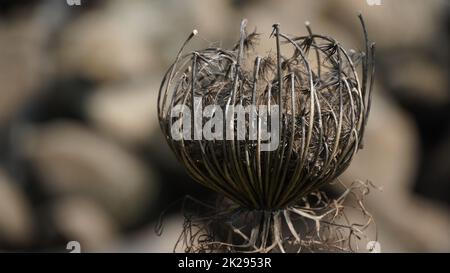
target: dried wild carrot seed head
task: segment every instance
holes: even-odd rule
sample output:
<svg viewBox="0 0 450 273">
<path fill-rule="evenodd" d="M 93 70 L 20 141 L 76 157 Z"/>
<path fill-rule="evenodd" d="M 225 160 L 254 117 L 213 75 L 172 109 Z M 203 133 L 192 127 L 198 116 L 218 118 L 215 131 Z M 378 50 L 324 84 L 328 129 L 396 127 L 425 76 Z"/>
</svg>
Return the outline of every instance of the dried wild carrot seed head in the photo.
<svg viewBox="0 0 450 273">
<path fill-rule="evenodd" d="M 374 69 L 374 45 L 369 43 L 363 19 L 359 17 L 363 29 L 365 48 L 360 52 L 345 49 L 335 38 L 313 33 L 308 22 L 306 26 L 307 33 L 302 36 L 291 36 L 284 34 L 278 24 L 273 25 L 273 32 L 270 37 L 274 39 L 275 55 L 257 56 L 253 48 L 259 36 L 256 32 L 248 34 L 246 30 L 246 19 L 241 22 L 239 43 L 231 49 L 208 48 L 183 54 L 184 47 L 198 32 L 193 31 L 182 47 L 174 62 L 168 70 L 162 82 L 158 100 L 158 110 L 160 125 L 171 148 L 192 178 L 244 208 L 271 211 L 286 208 L 295 204 L 304 197 L 337 178 L 349 165 L 354 155 L 361 147 L 370 108 Z M 229 109 L 239 105 L 250 110 L 246 112 L 243 123 L 236 123 L 236 115 L 211 130 L 217 137 L 230 129 L 235 137 L 231 139 L 219 138 L 205 139 L 200 128 L 200 133 L 183 131 L 188 137 L 176 140 L 172 136 L 173 123 L 188 120 L 187 124 L 182 122 L 181 130 L 198 127 L 192 120 L 196 112 L 214 104 L 213 111 L 207 115 L 200 115 L 200 124 L 206 124 L 215 116 L 226 117 Z M 268 140 L 262 139 L 261 129 L 265 126 L 269 129 L 278 128 L 278 134 L 274 135 L 277 145 L 273 150 L 262 149 Z M 190 117 L 183 111 L 183 118 L 177 119 L 171 114 L 177 105 L 182 105 L 190 111 Z M 278 112 L 266 112 L 269 116 L 264 120 L 260 106 L 273 106 L 278 105 Z M 237 139 L 241 125 L 249 131 L 243 138 Z"/>
</svg>

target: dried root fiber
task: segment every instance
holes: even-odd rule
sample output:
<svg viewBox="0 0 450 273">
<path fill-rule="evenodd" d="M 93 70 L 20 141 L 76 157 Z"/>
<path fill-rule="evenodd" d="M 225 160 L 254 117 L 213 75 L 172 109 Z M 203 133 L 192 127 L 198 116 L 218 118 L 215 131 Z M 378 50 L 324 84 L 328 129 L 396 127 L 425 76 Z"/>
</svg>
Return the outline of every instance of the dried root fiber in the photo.
<svg viewBox="0 0 450 273">
<path fill-rule="evenodd" d="M 365 248 L 370 239 L 366 232 L 375 226 L 374 219 L 364 206 L 364 198 L 374 186 L 369 182 L 355 181 L 348 188 L 338 182 L 342 190 L 340 194 L 334 198 L 329 198 L 325 192 L 317 191 L 302 199 L 297 205 L 284 209 L 272 211 L 262 210 L 250 210 L 243 208 L 224 198 L 219 199 L 215 204 L 207 204 L 188 196 L 183 201 L 182 210 L 185 218 L 183 229 L 174 247 L 174 252 L 200 253 L 221 252 L 262 253 L 273 252 L 283 253 L 288 252 L 353 252 L 361 249 L 370 250 Z M 156 232 L 161 235 L 163 227 L 160 221 Z M 353 216 L 348 216 L 349 212 Z"/>
</svg>

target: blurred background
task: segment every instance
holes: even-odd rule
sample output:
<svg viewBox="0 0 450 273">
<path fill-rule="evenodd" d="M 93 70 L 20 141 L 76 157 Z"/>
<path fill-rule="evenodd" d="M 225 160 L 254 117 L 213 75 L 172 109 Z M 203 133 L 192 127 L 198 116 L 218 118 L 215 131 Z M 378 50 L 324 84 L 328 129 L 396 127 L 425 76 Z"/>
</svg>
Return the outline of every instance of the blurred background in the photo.
<svg viewBox="0 0 450 273">
<path fill-rule="evenodd" d="M 273 23 L 279 22 L 285 33 L 305 34 L 304 21 L 310 21 L 313 31 L 333 36 L 348 48 L 362 49 L 362 36 L 356 15 L 360 10 L 365 18 L 371 40 L 377 41 L 377 72 L 372 110 L 365 138 L 365 148 L 359 152 L 350 168 L 340 179 L 347 183 L 355 179 L 368 180 L 383 188 L 382 192 L 373 191 L 368 200 L 368 209 L 375 215 L 382 252 L 450 252 L 450 108 L 449 67 L 450 7 L 447 0 L 345 0 L 339 1 L 257 0 L 159 0 L 81 0 L 80 6 L 69 6 L 65 0 L 0 0 L 0 252 L 19 251 L 66 251 L 68 241 L 80 241 L 82 251 L 170 252 L 181 230 L 183 218 L 176 208 L 165 217 L 163 237 L 155 236 L 154 227 L 160 213 L 174 201 L 188 194 L 203 199 L 213 194 L 189 179 L 168 148 L 157 123 L 156 98 L 161 79 L 188 34 L 195 28 L 199 30 L 199 35 L 192 44 L 192 48 L 215 46 L 230 47 L 237 41 L 240 18 L 249 18 L 249 29 L 256 27 L 263 34 L 258 50 L 264 54 L 274 46 L 268 38 Z"/>
</svg>

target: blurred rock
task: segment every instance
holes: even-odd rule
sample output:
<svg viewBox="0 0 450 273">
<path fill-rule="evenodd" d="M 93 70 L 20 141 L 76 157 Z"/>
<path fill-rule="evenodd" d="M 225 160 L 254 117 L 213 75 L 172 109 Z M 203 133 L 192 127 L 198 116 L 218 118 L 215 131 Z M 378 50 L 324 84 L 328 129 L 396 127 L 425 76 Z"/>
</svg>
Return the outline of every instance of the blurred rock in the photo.
<svg viewBox="0 0 450 273">
<path fill-rule="evenodd" d="M 231 17 L 230 6 L 225 1 L 205 1 L 127 1 L 111 0 L 101 9 L 90 11 L 76 20 L 67 27 L 62 36 L 57 55 L 62 73 L 66 75 L 77 74 L 94 80 L 103 81 L 119 80 L 146 76 L 156 72 L 158 73 L 167 66 L 167 62 L 171 61 L 185 38 L 193 28 L 198 27 L 202 37 L 209 37 L 213 33 L 218 34 L 210 39 L 224 37 Z M 207 41 L 200 38 L 201 43 Z M 171 10 L 169 15 L 166 10 Z"/>
<path fill-rule="evenodd" d="M 422 168 L 419 172 L 419 181 L 415 186 L 415 192 L 432 199 L 436 201 L 439 201 L 450 209 L 450 170 L 449 166 L 450 158 L 450 125 L 444 133 L 441 142 L 436 141 L 435 145 L 427 154 L 423 156 L 423 164 Z"/>
<path fill-rule="evenodd" d="M 373 101 L 372 109 L 364 141 L 364 149 L 358 152 L 349 168 L 342 177 L 341 180 L 348 182 L 355 180 L 370 180 L 376 185 L 382 187 L 382 192 L 374 191 L 368 196 L 368 208 L 374 215 L 376 221 L 380 223 L 378 232 L 383 250 L 387 252 L 396 251 L 448 251 L 450 247 L 450 217 L 445 209 L 412 195 L 412 183 L 414 179 L 418 162 L 418 138 L 417 131 L 411 119 L 394 104 L 376 91 Z M 396 241 L 389 241 L 394 237 Z"/>
<path fill-rule="evenodd" d="M 134 157 L 128 152 L 109 140 L 78 124 L 69 122 L 56 122 L 41 128 L 30 129 L 25 140 L 26 149 L 26 156 L 32 161 L 32 165 L 36 170 L 47 192 L 58 194 L 78 194 L 85 195 L 97 201 L 109 212 L 124 225 L 132 224 L 142 215 L 146 206 L 155 201 L 158 189 L 158 181 L 150 167 L 145 165 Z"/>
<path fill-rule="evenodd" d="M 167 216 L 163 224 L 164 230 L 160 237 L 155 232 L 154 226 L 155 228 L 156 223 L 146 226 L 128 237 L 126 241 L 119 242 L 111 249 L 116 252 L 159 253 L 172 253 L 175 245 L 182 231 L 184 219 L 182 215 L 175 215 L 173 216 Z M 176 252 L 181 252 L 179 248 Z"/>
<path fill-rule="evenodd" d="M 190 28 L 186 34 L 188 34 L 194 28 L 198 28 L 200 35 L 204 35 L 208 40 L 208 37 L 217 38 L 225 37 L 232 31 L 234 32 L 233 27 L 235 22 L 239 27 L 239 21 L 241 18 L 235 16 L 229 2 L 225 1 L 215 1 L 191 0 L 189 1 L 163 1 L 164 4 L 163 9 L 170 9 L 173 11 L 172 18 L 181 23 L 184 22 L 190 22 L 190 26 L 182 26 Z M 172 29 L 173 29 L 173 25 L 169 25 Z"/>
<path fill-rule="evenodd" d="M 136 7 L 137 3 L 120 1 L 110 1 L 104 8 L 90 11 L 79 17 L 68 25 L 62 35 L 57 56 L 62 75 L 81 75 L 89 79 L 97 81 L 106 81 L 127 79 L 148 73 L 154 59 L 153 53 L 150 49 L 148 35 L 146 31 L 152 13 L 147 9 Z"/>
<path fill-rule="evenodd" d="M 147 143 L 150 139 L 150 135 L 159 128 L 157 113 L 157 99 L 159 87 L 159 83 L 144 82 L 144 83 L 108 86 L 102 87 L 92 95 L 90 97 L 87 102 L 86 111 L 89 118 L 96 127 L 114 137 L 126 143 L 131 144 Z"/>
<path fill-rule="evenodd" d="M 49 31 L 45 25 L 31 16 L 24 20 L 0 21 L 0 81 L 1 85 L 0 100 L 0 125 L 14 116 L 23 104 L 34 95 L 36 94 L 39 87 L 47 78 L 50 68 L 47 55 L 44 48 Z"/>
<path fill-rule="evenodd" d="M 6 245 L 9 246 L 13 246 L 17 248 L 28 246 L 33 238 L 33 227 L 34 229 L 33 214 L 30 205 L 24 193 L 12 178 L 8 176 L 4 170 L 0 169 L 0 249 Z"/>
<path fill-rule="evenodd" d="M 447 87 L 449 86 L 448 73 L 444 67 L 440 66 L 421 52 L 416 52 L 412 51 L 402 55 L 393 56 L 384 60 L 389 71 L 385 75 L 391 89 L 399 99 L 409 104 L 419 104 L 434 107 L 445 107 L 450 101 L 450 93 Z"/>
<path fill-rule="evenodd" d="M 377 42 L 379 48 L 399 47 L 404 46 L 408 47 L 412 45 L 416 46 L 427 45 L 431 37 L 435 36 L 438 30 L 436 27 L 436 21 L 445 9 L 445 5 L 444 1 L 436 0 L 425 1 L 417 0 L 381 0 L 381 5 L 369 5 L 367 1 L 355 0 L 341 0 L 324 3 L 323 8 L 323 13 L 328 19 L 336 24 L 340 23 L 352 30 L 360 30 L 356 26 L 355 16 L 359 11 L 363 14 L 371 39 Z M 358 32 L 354 33 L 360 36 Z"/>
<path fill-rule="evenodd" d="M 53 203 L 52 215 L 52 219 L 59 234 L 71 241 L 79 241 L 82 252 L 88 252 L 105 251 L 112 246 L 118 237 L 117 232 L 118 228 L 115 223 L 114 219 L 111 219 L 108 214 L 100 207 L 95 202 L 89 201 L 89 199 L 77 197 L 66 198 Z"/>
</svg>

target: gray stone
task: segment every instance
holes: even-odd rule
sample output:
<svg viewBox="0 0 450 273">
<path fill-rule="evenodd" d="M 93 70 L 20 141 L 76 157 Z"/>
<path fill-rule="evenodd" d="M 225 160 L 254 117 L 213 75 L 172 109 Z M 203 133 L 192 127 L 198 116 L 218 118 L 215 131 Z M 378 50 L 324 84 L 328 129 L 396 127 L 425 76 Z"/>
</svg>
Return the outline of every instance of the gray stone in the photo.
<svg viewBox="0 0 450 273">
<path fill-rule="evenodd" d="M 61 121 L 39 128 L 30 130 L 27 134 L 27 138 L 24 142 L 26 155 L 32 162 L 47 192 L 58 194 L 80 194 L 97 201 L 121 223 L 126 225 L 134 222 L 144 213 L 143 209 L 157 197 L 158 181 L 150 166 L 146 166 L 127 151 L 106 138 L 96 134 L 89 129 L 75 123 Z"/>
<path fill-rule="evenodd" d="M 24 247 L 30 244 L 34 238 L 34 229 L 33 214 L 30 203 L 29 203 L 25 194 L 15 181 L 2 169 L 0 169 L 0 250 L 2 246 L 1 242 L 18 247 Z"/>
</svg>

